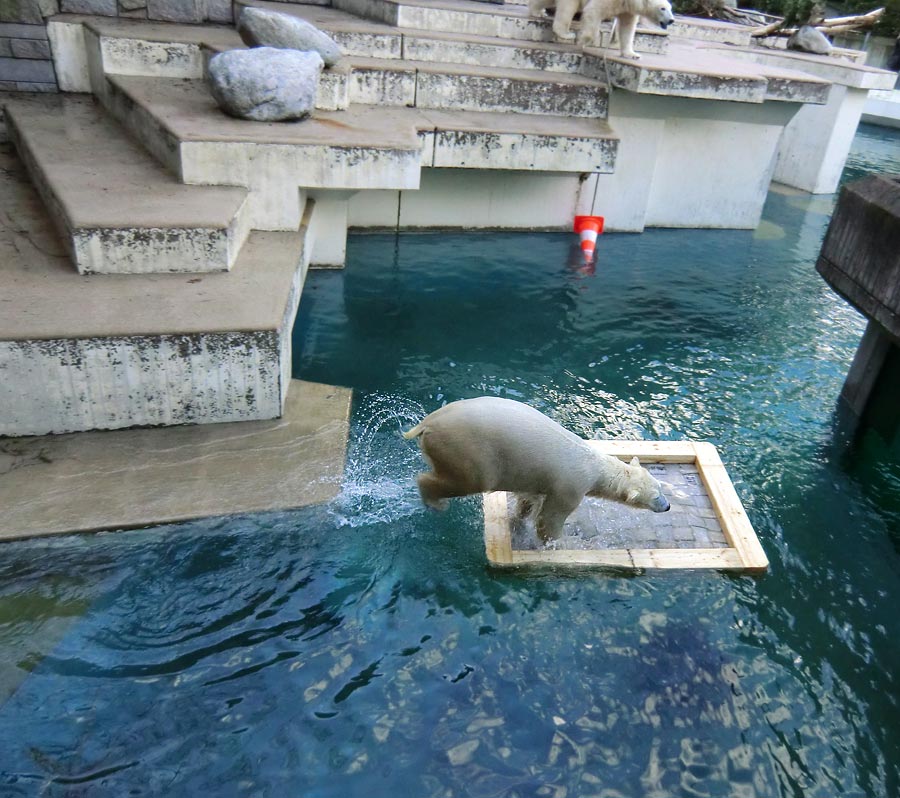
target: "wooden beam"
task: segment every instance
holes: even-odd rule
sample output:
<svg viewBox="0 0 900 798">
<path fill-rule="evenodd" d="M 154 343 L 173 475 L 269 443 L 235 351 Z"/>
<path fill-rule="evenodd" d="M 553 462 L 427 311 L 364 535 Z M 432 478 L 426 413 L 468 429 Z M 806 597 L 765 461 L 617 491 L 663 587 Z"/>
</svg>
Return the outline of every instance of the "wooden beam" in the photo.
<svg viewBox="0 0 900 798">
<path fill-rule="evenodd" d="M 634 441 L 612 440 L 591 440 L 587 442 L 599 452 L 625 460 L 629 460 L 636 455 L 642 463 L 694 463 L 696 455 L 693 442 L 687 441 Z"/>
<path fill-rule="evenodd" d="M 485 523 L 484 535 L 486 555 L 489 562 L 496 565 L 508 565 L 513 563 L 507 501 L 507 492 L 494 492 L 483 494 L 483 504 Z"/>
<path fill-rule="evenodd" d="M 744 569 L 761 571 L 766 569 L 769 563 L 716 449 L 712 444 L 696 444 L 698 470 L 723 532 L 728 542 L 739 553 Z"/>
</svg>

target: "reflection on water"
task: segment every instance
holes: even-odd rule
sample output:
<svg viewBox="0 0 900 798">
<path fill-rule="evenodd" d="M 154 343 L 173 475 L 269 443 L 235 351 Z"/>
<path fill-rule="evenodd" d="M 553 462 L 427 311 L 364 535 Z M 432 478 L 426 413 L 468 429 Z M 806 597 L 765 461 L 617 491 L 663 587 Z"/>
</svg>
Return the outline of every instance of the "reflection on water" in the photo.
<svg viewBox="0 0 900 798">
<path fill-rule="evenodd" d="M 864 322 L 817 278 L 813 265 L 831 205 L 772 192 L 761 232 L 650 231 L 641 236 L 603 235 L 593 275 L 580 270 L 568 235 L 429 235 L 353 237 L 348 270 L 312 274 L 304 292 L 294 348 L 298 376 L 355 387 L 356 395 L 345 489 L 330 506 L 106 535 L 6 545 L 0 551 L 0 792 L 12 796 L 638 796 L 892 796 L 900 793 L 899 623 L 900 562 L 896 548 L 900 460 L 893 448 L 871 444 L 851 456 L 836 444 L 833 407 Z M 496 574 L 484 566 L 478 500 L 458 500 L 444 515 L 424 510 L 417 501 L 413 478 L 424 463 L 399 432 L 444 401 L 486 393 L 524 399 L 583 435 L 703 439 L 716 442 L 773 565 L 763 580 L 716 575 Z"/>
</svg>

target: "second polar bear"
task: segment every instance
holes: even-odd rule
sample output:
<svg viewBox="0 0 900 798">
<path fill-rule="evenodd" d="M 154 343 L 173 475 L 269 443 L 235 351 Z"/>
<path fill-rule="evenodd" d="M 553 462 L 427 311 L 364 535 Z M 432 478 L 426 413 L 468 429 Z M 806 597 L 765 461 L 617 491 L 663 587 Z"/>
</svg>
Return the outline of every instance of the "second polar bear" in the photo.
<svg viewBox="0 0 900 798">
<path fill-rule="evenodd" d="M 403 436 L 408 439 L 418 438 L 423 456 L 433 470 L 419 474 L 418 485 L 424 504 L 442 510 L 449 498 L 499 490 L 519 494 L 519 510 L 526 511 L 533 503 L 532 497 L 541 497 L 536 529 L 543 543 L 559 537 L 566 519 L 587 495 L 623 502 L 634 507 L 665 513 L 670 507 L 658 481 L 634 459 L 629 465 L 615 457 L 596 452 L 588 443 L 530 406 L 511 400 L 495 397 L 481 397 L 450 403 L 427 416 Z"/>
<path fill-rule="evenodd" d="M 620 51 L 623 57 L 637 60 L 640 56 L 634 52 L 634 36 L 639 18 L 643 16 L 665 28 L 675 20 L 669 0 L 529 0 L 529 11 L 532 16 L 540 16 L 546 8 L 556 5 L 553 28 L 556 37 L 567 42 L 576 38 L 569 28 L 576 13 L 581 12 L 581 27 L 577 42 L 584 46 L 600 46 L 600 25 L 604 20 L 613 19 L 617 20 Z"/>
</svg>

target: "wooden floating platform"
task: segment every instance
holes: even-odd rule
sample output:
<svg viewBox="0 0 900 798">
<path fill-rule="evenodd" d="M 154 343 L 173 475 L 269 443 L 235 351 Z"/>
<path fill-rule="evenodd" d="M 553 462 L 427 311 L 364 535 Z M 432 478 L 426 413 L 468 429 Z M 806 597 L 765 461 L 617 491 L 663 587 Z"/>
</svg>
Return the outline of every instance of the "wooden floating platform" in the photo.
<svg viewBox="0 0 900 798">
<path fill-rule="evenodd" d="M 496 567 L 539 566 L 624 568 L 631 570 L 656 569 L 706 569 L 760 573 L 768 569 L 767 559 L 714 445 L 707 443 L 672 441 L 589 441 L 600 452 L 629 461 L 635 456 L 663 485 L 672 510 L 659 514 L 631 508 L 611 501 L 587 498 L 566 522 L 562 538 L 545 547 L 538 542 L 532 523 L 514 518 L 514 495 L 502 491 L 483 495 L 485 523 L 484 536 L 488 562 Z"/>
</svg>

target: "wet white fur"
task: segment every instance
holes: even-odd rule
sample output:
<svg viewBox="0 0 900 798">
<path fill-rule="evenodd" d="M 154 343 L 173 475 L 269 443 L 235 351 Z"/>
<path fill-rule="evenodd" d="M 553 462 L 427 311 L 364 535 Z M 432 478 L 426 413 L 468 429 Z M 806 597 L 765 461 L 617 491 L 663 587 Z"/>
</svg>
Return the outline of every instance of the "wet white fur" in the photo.
<svg viewBox="0 0 900 798">
<path fill-rule="evenodd" d="M 559 537 L 566 519 L 587 495 L 623 502 L 636 507 L 661 511 L 669 508 L 657 481 L 634 459 L 631 464 L 596 452 L 583 440 L 538 411 L 520 402 L 494 397 L 481 397 L 451 403 L 432 413 L 403 436 L 408 439 L 417 438 L 424 457 L 433 470 L 419 474 L 418 483 L 423 503 L 442 510 L 448 498 L 501 490 L 527 496 L 543 496 L 536 524 L 539 536 L 545 541 Z M 533 504 L 526 498 L 520 504 L 524 511 Z"/>
</svg>

